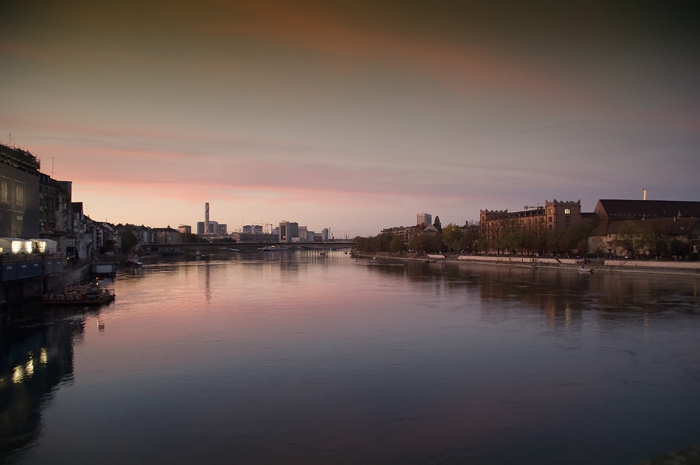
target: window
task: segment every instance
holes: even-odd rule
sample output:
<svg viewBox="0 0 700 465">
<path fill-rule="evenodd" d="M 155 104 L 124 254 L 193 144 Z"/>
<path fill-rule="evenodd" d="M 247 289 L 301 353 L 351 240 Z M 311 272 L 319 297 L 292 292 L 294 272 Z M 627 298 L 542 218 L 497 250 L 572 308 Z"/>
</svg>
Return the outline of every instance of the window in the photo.
<svg viewBox="0 0 700 465">
<path fill-rule="evenodd" d="M 553 218 L 551 217 L 552 216 L 548 217 L 548 222 L 551 223 L 553 222 Z"/>
<path fill-rule="evenodd" d="M 571 213 L 570 214 L 570 210 L 571 209 L 567 208 L 564 210 L 564 214 L 566 215 L 570 215 Z"/>
<path fill-rule="evenodd" d="M 553 214 L 553 209 L 551 208 L 548 209 L 548 214 L 551 214 L 549 215 Z"/>
</svg>

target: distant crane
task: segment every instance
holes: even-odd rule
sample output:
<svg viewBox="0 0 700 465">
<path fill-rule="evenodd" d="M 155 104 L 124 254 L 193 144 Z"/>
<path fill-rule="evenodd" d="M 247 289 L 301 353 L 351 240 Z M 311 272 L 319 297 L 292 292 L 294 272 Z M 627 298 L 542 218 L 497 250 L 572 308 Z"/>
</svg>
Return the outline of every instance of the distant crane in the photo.
<svg viewBox="0 0 700 465">
<path fill-rule="evenodd" d="M 263 233 L 266 234 L 271 233 L 272 228 L 272 224 L 270 223 L 265 223 L 261 218 L 260 220 L 260 224 L 262 225 L 263 229 Z M 270 226 L 270 228 L 267 227 Z"/>
<path fill-rule="evenodd" d="M 524 208 L 524 210 L 533 209 L 538 209 L 538 210 L 543 208 L 545 207 L 541 206 L 539 202 L 535 205 L 537 206 L 529 206 L 525 205 Z"/>
</svg>

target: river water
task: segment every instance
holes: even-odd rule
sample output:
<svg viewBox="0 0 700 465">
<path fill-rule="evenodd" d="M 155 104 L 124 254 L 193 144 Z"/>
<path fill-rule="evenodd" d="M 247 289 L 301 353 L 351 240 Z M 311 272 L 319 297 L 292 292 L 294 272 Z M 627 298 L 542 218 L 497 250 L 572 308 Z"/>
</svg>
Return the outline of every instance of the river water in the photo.
<svg viewBox="0 0 700 465">
<path fill-rule="evenodd" d="M 626 464 L 700 443 L 700 278 L 546 270 L 456 264 L 392 263 L 353 259 L 339 251 L 321 257 L 316 251 L 234 255 L 228 259 L 151 265 L 106 284 L 118 294 L 116 302 L 97 311 L 49 312 L 44 320 L 3 333 L 0 390 L 0 461 L 19 464 L 99 463 L 104 464 L 202 463 L 223 464 L 368 464 L 373 463 Z"/>
</svg>

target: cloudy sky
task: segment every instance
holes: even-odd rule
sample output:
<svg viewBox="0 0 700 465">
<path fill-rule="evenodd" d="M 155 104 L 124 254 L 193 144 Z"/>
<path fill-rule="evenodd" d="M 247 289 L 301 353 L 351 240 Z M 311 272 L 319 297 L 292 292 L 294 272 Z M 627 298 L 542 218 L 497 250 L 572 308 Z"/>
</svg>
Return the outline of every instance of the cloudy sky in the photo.
<svg viewBox="0 0 700 465">
<path fill-rule="evenodd" d="M 211 218 L 237 230 L 243 224 L 295 221 L 317 231 L 329 226 L 336 236 L 376 234 L 383 227 L 414 224 L 417 212 L 439 215 L 443 224 L 478 219 L 480 208 L 517 210 L 553 199 L 582 201 L 584 211 L 592 211 L 598 198 L 641 198 L 644 187 L 652 199 L 700 200 L 700 39 L 696 2 L 496 2 L 396 1 L 123 1 L 113 2 L 1 0 L 0 5 L 0 141 L 27 149 L 41 159 L 42 171 L 74 184 L 73 201 L 82 201 L 92 219 L 161 226 L 202 222 L 205 201 L 211 203 Z"/>
</svg>

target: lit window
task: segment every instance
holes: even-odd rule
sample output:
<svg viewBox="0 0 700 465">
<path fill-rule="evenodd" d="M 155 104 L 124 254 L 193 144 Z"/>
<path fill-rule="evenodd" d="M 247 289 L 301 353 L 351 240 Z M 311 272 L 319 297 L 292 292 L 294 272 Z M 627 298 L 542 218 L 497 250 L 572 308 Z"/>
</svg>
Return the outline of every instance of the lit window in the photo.
<svg viewBox="0 0 700 465">
<path fill-rule="evenodd" d="M 571 209 L 567 208 L 564 210 L 564 214 L 566 215 L 570 215 L 570 210 Z"/>
<path fill-rule="evenodd" d="M 548 212 L 550 215 L 553 214 L 553 209 L 551 208 L 550 207 Z"/>
</svg>

